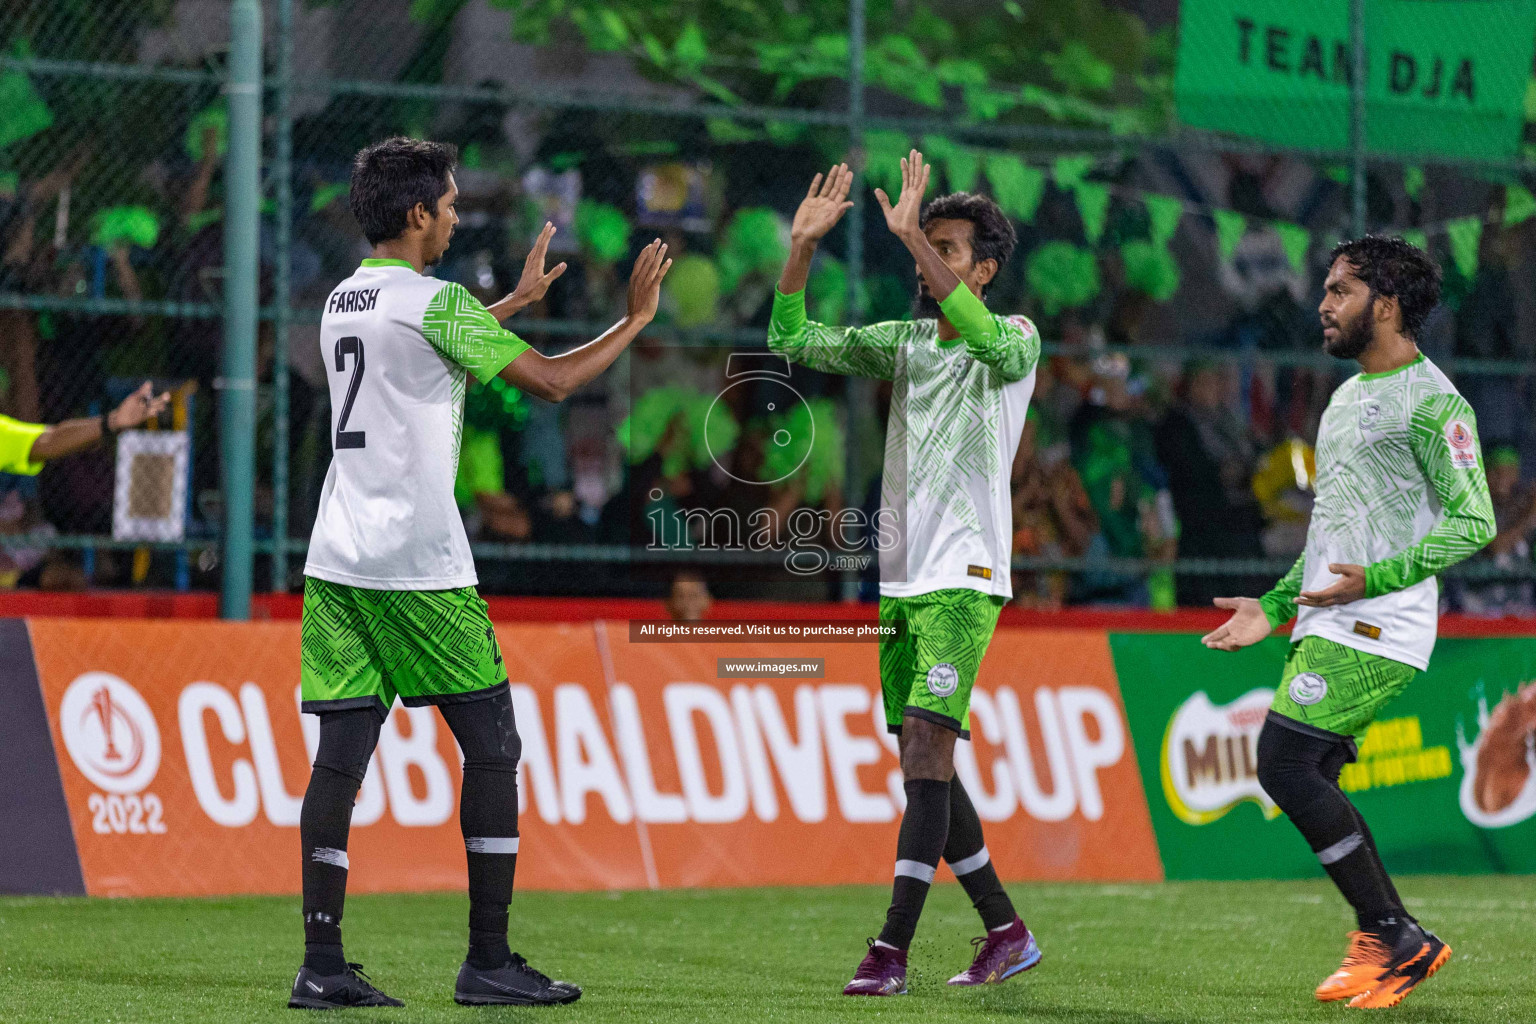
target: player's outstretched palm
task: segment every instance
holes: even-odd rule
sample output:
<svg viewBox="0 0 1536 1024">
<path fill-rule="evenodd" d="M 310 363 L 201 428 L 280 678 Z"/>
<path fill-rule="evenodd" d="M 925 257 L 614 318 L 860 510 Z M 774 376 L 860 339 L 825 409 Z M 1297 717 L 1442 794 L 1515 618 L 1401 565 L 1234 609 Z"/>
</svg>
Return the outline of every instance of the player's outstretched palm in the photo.
<svg viewBox="0 0 1536 1024">
<path fill-rule="evenodd" d="M 1230 652 L 1257 643 L 1267 637 L 1272 629 L 1263 608 L 1257 599 L 1245 597 L 1233 598 L 1218 597 L 1213 600 L 1216 607 L 1233 610 L 1233 615 L 1222 625 L 1202 638 L 1202 643 L 1209 648 Z"/>
<path fill-rule="evenodd" d="M 921 232 L 920 217 L 922 202 L 929 180 L 932 165 L 925 164 L 921 153 L 914 148 L 906 158 L 901 159 L 902 187 L 900 196 L 894 207 L 883 189 L 875 189 L 875 195 L 884 213 L 888 228 L 900 238 L 907 238 Z"/>
<path fill-rule="evenodd" d="M 847 200 L 853 176 L 846 164 L 839 164 L 832 167 L 826 175 L 817 174 L 811 183 L 806 196 L 795 213 L 791 227 L 792 241 L 817 243 L 838 223 L 853 203 Z"/>
<path fill-rule="evenodd" d="M 552 222 L 546 222 L 526 260 L 519 282 L 509 298 L 509 302 L 517 308 L 521 309 L 542 299 L 553 281 L 562 275 L 567 268 L 566 263 L 561 262 L 546 273 L 544 267 L 550 241 L 556 229 Z"/>
<path fill-rule="evenodd" d="M 627 311 L 630 317 L 648 321 L 654 318 L 658 306 L 660 286 L 673 261 L 666 258 L 667 246 L 658 238 L 644 248 L 637 260 L 629 282 Z"/>
</svg>

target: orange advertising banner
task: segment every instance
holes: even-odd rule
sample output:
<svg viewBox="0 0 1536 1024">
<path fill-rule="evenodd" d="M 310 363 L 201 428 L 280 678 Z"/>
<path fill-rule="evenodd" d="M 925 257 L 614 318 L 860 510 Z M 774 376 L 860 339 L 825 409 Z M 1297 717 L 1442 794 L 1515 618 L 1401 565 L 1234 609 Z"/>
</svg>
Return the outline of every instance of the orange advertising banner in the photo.
<svg viewBox="0 0 1536 1024">
<path fill-rule="evenodd" d="M 631 642 L 627 622 L 498 624 L 521 737 L 519 886 L 538 890 L 884 882 L 889 878 L 903 798 L 894 740 L 884 729 L 874 644 Z M 296 892 L 299 886 L 298 819 L 319 726 L 298 711 L 298 623 L 33 619 L 29 627 L 85 882 L 90 894 L 134 896 Z M 957 769 L 986 825 L 988 845 L 1001 876 L 1011 879 L 1160 879 L 1162 870 L 1104 632 L 1000 629 L 984 662 L 971 709 L 973 740 L 956 746 Z M 354 812 L 350 849 L 352 891 L 455 889 L 464 885 L 464 852 L 456 818 L 461 759 L 437 711 L 396 706 L 388 719 Z M 818 679 L 720 679 L 717 658 L 821 658 Z"/>
</svg>

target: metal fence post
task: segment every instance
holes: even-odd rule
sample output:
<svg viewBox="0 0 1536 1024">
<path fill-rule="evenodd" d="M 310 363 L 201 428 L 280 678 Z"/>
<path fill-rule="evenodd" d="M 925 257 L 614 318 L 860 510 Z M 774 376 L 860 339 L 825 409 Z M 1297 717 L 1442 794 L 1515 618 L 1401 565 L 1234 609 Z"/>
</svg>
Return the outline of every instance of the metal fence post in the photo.
<svg viewBox="0 0 1536 1024">
<path fill-rule="evenodd" d="M 1362 237 L 1367 231 L 1366 180 L 1366 89 L 1367 63 L 1365 46 L 1364 0 L 1350 0 L 1351 69 L 1350 78 L 1351 91 L 1350 140 L 1352 165 L 1351 186 L 1351 233 L 1356 238 Z"/>
<path fill-rule="evenodd" d="M 291 295 L 292 175 L 292 108 L 293 0 L 278 0 L 276 81 L 274 94 L 275 122 L 274 182 L 276 191 L 276 209 L 274 294 L 273 423 L 272 497 L 272 591 L 287 592 L 288 558 L 287 544 L 288 526 L 290 424 L 289 339 Z"/>
<path fill-rule="evenodd" d="M 851 0 L 849 22 L 849 143 L 853 158 L 850 163 L 853 176 L 850 198 L 853 204 L 847 217 L 848 229 L 847 259 L 849 296 L 848 308 L 852 324 L 862 324 L 865 318 L 864 255 L 863 235 L 865 206 L 864 191 L 864 92 L 865 0 Z M 847 403 L 844 459 L 846 506 L 862 507 L 863 495 L 858 489 L 862 482 L 859 436 L 855 419 L 856 411 L 871 408 L 874 396 L 871 382 L 858 378 L 847 378 L 847 393 L 852 400 Z M 857 573 L 844 573 L 840 595 L 845 602 L 858 599 L 859 583 Z"/>
<path fill-rule="evenodd" d="M 224 280 L 224 337 L 220 399 L 220 431 L 224 516 L 224 555 L 221 614 L 226 619 L 249 619 L 252 589 L 256 339 L 258 308 L 258 222 L 260 182 L 262 77 L 262 14 L 258 0 L 233 0 L 231 7 L 231 49 L 227 92 L 229 112 L 229 143 L 225 161 Z"/>
</svg>

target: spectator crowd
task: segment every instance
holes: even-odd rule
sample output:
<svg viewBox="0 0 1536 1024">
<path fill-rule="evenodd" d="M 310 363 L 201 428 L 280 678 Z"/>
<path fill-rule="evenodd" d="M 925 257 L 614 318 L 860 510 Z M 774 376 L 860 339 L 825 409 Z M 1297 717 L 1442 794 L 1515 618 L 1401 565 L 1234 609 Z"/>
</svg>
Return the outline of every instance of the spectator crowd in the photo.
<svg viewBox="0 0 1536 1024">
<path fill-rule="evenodd" d="M 680 153 L 615 157 L 575 117 L 517 157 L 503 112 L 474 110 L 437 133 L 461 145 L 459 229 L 438 273 L 490 303 L 510 289 L 538 224 L 558 224 L 552 256 L 571 265 L 544 300 L 507 325 L 542 350 L 556 352 L 599 331 L 621 307 L 629 260 L 642 242 L 660 234 L 676 260 L 658 323 L 611 372 L 559 409 L 496 382 L 470 388 L 456 494 L 475 541 L 524 547 L 486 550 L 481 577 L 488 593 L 636 593 L 662 585 L 623 563 L 572 560 L 552 546 L 636 544 L 659 522 L 685 522 L 699 510 L 773 508 L 783 532 L 795 510 L 871 509 L 877 500 L 885 394 L 879 384 L 806 374 L 795 385 L 808 400 L 798 425 L 754 407 L 764 391 L 750 387 L 715 409 L 732 353 L 760 349 L 793 207 L 811 173 L 811 158 L 796 150 L 720 152 L 712 160 Z M 988 298 L 994 310 L 1031 314 L 1049 342 L 1012 475 L 1017 602 L 1035 608 L 1099 602 L 1156 608 L 1206 604 L 1219 593 L 1260 593 L 1276 575 L 1265 567 L 1170 569 L 1176 559 L 1289 562 L 1302 548 L 1314 470 L 1310 445 L 1327 398 L 1350 368 L 1295 356 L 1321 349 L 1313 305 L 1323 269 L 1316 258 L 1298 273 L 1261 231 L 1248 235 L 1229 259 L 1214 261 L 1211 232 L 1187 217 L 1172 242 L 1186 285 L 1169 293 L 1136 285 L 1114 251 L 1099 259 L 1104 284 L 1063 303 L 1043 303 L 1023 257 L 1071 228 L 1072 201 L 1058 194 L 1021 231 L 1020 257 Z M 221 340 L 222 162 L 227 128 L 216 112 L 196 114 L 175 146 L 131 173 L 131 200 L 70 220 L 100 156 L 88 142 L 35 173 L 0 178 L 0 294 L 49 300 L 0 304 L 0 413 L 42 422 L 98 411 L 146 376 L 176 391 L 178 427 L 193 433 L 191 537 L 216 535 L 220 500 L 214 412 Z M 272 316 L 259 329 L 258 519 L 272 527 L 273 383 L 283 373 L 289 385 L 289 535 L 306 537 L 330 453 L 330 411 L 317 320 L 325 295 L 368 251 L 345 200 L 349 139 L 328 140 L 326 112 L 301 125 L 288 275 L 294 311 L 286 365 L 279 365 Z M 49 550 L 47 536 L 110 534 L 112 452 L 105 448 L 32 479 L 0 477 L 0 531 L 34 537 L 36 545 L 0 551 L 0 586 L 166 585 L 172 571 L 157 557 Z M 1473 374 L 1458 380 L 1478 414 L 1501 534 L 1480 559 L 1495 575 L 1447 588 L 1448 606 L 1478 614 L 1536 614 L 1529 572 L 1536 518 L 1529 375 Z M 1536 358 L 1513 283 L 1530 270 L 1533 222 L 1484 236 L 1479 273 L 1467 280 L 1448 269 L 1447 299 L 1420 339 L 1430 357 Z M 869 319 L 906 316 L 913 296 L 909 262 L 870 229 L 863 296 Z M 851 319 L 847 266 L 828 254 L 815 265 L 809 292 L 812 316 L 833 323 Z M 807 427 L 819 438 L 800 471 L 781 475 L 770 435 Z M 275 206 L 266 201 L 261 220 L 261 299 L 271 306 L 277 260 Z M 792 596 L 838 596 L 843 576 L 830 572 L 798 585 Z M 717 594 L 746 596 L 778 583 L 709 577 Z M 1135 210 L 1115 207 L 1108 232 L 1136 235 Z M 1229 198 L 1242 192 L 1244 168 L 1227 167 Z M 210 581 L 217 562 L 204 559 L 192 583 Z M 1135 188 L 1137 170 L 1120 167 L 1120 182 Z"/>
</svg>

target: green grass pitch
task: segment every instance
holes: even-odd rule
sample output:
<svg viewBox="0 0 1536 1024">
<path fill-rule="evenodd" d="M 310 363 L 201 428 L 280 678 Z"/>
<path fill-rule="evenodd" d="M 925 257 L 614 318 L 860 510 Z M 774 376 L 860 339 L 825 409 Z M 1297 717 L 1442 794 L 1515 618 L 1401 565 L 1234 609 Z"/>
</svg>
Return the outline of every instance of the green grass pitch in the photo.
<svg viewBox="0 0 1536 1024">
<path fill-rule="evenodd" d="M 1350 920 L 1336 892 L 1319 882 L 1171 883 L 1158 885 L 1016 884 L 1009 887 L 1046 954 L 1040 967 L 999 986 L 952 990 L 943 981 L 967 964 L 979 923 L 956 884 L 933 890 L 911 956 L 910 997 L 848 1000 L 839 994 L 882 918 L 888 892 L 881 887 L 517 895 L 513 905 L 513 946 L 546 971 L 586 987 L 579 1004 L 549 1009 L 463 1009 L 450 1002 L 454 974 L 463 955 L 467 902 L 461 894 L 357 896 L 347 901 L 347 950 L 387 992 L 405 1000 L 405 1010 L 346 1011 L 341 1020 L 402 1024 L 506 1020 L 702 1022 L 773 1021 L 1040 1021 L 1067 1024 L 1184 1024 L 1188 1022 L 1311 1022 L 1352 1018 L 1361 1011 L 1312 1002 L 1311 988 L 1338 964 Z M 138 901 L 0 898 L 0 1019 L 9 1024 L 38 1021 L 145 1022 L 294 1021 L 284 1003 L 302 951 L 297 898 Z M 1442 1023 L 1536 1021 L 1536 878 L 1407 877 L 1401 883 L 1410 909 L 1456 949 L 1450 964 L 1391 1013 L 1394 1020 Z"/>
</svg>

